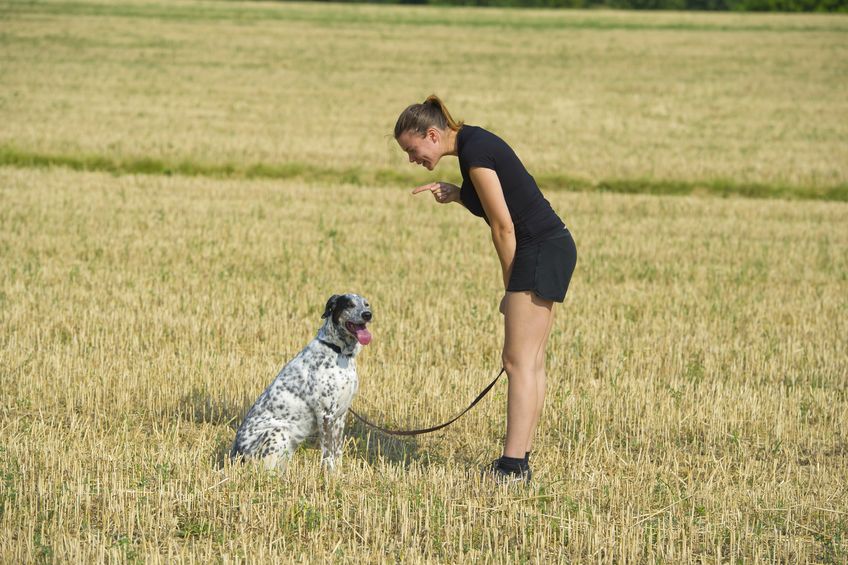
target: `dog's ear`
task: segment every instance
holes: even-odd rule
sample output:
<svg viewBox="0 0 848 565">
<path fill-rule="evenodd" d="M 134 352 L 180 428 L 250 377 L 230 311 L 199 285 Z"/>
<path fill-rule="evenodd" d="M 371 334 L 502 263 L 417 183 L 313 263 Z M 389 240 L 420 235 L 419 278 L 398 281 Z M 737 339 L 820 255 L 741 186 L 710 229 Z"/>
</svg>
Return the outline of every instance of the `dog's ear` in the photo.
<svg viewBox="0 0 848 565">
<path fill-rule="evenodd" d="M 340 296 L 335 294 L 330 297 L 326 305 L 324 313 L 322 315 L 322 320 L 328 317 L 332 314 Z"/>
</svg>

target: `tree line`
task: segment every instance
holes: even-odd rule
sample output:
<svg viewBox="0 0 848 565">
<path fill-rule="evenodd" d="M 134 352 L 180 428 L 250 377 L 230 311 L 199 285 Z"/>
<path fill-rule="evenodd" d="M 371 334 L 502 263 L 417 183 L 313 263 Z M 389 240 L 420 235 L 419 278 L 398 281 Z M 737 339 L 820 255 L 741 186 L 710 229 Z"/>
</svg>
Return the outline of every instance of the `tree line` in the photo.
<svg viewBox="0 0 848 565">
<path fill-rule="evenodd" d="M 848 0 L 366 0 L 375 3 L 452 5 L 465 6 L 560 8 L 598 8 L 602 7 L 620 9 L 653 10 L 733 11 L 768 12 L 848 12 Z M 357 2 L 362 0 L 341 0 Z"/>
</svg>

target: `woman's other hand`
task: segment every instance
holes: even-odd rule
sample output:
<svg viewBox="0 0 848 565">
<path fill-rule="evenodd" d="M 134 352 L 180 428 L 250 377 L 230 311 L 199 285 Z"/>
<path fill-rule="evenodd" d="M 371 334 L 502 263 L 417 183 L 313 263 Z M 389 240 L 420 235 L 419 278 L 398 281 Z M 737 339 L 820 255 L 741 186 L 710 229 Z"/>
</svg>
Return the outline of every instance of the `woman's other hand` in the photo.
<svg viewBox="0 0 848 565">
<path fill-rule="evenodd" d="M 447 203 L 459 201 L 460 193 L 460 187 L 446 182 L 435 182 L 413 188 L 412 193 L 414 195 L 425 191 L 429 191 L 432 193 L 435 200 L 440 203 Z"/>
</svg>

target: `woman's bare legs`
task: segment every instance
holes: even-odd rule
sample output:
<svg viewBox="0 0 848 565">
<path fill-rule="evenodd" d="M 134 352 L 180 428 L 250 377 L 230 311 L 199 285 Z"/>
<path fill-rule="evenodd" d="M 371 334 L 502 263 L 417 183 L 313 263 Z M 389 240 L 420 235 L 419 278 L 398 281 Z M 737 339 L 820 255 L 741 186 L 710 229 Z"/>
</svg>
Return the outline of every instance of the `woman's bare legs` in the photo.
<svg viewBox="0 0 848 565">
<path fill-rule="evenodd" d="M 550 331 L 553 314 L 553 302 L 541 298 L 529 291 L 519 292 L 507 292 L 504 301 L 505 336 L 503 354 L 503 363 L 509 379 L 507 409 L 507 428 L 503 455 L 521 459 L 532 444 L 532 437 L 539 419 L 544 399 L 545 380 L 544 369 L 545 344 Z"/>
</svg>

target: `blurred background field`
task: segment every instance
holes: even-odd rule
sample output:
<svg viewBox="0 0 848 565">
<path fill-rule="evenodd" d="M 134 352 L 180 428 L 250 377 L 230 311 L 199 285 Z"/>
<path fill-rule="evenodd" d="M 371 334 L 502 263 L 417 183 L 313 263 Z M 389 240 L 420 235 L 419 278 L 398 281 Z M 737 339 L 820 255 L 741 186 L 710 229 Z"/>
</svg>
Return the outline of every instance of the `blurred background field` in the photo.
<svg viewBox="0 0 848 565">
<path fill-rule="evenodd" d="M 848 556 L 848 384 L 848 232 L 845 202 L 709 197 L 715 182 L 820 195 L 846 182 L 846 19 L 835 17 L 447 9 L 264 3 L 0 2 L 0 157 L 0 492 L 0 561 L 5 562 L 519 562 L 844 562 Z M 401 108 L 433 91 L 443 94 L 456 116 L 494 129 L 513 143 L 534 174 L 576 189 L 614 180 L 639 191 L 664 182 L 683 182 L 697 194 L 677 197 L 558 189 L 545 192 L 575 235 L 580 259 L 568 300 L 559 310 L 549 349 L 549 396 L 533 459 L 537 480 L 527 489 L 499 489 L 478 480 L 474 470 L 499 454 L 504 425 L 505 385 L 446 432 L 403 442 L 348 424 L 344 463 L 333 477 L 320 473 L 316 449 L 301 449 L 285 478 L 224 460 L 243 412 L 277 372 L 316 332 L 325 300 L 334 292 L 359 291 L 375 305 L 374 340 L 360 356 L 360 392 L 354 406 L 373 419 L 403 428 L 444 421 L 469 401 L 497 371 L 501 338 L 499 267 L 484 224 L 460 209 L 410 197 L 407 181 L 455 177 L 453 162 L 431 175 L 414 171 L 388 135 Z"/>
<path fill-rule="evenodd" d="M 765 15 L 518 10 L 348 5 L 205 2 L 142 2 L 0 2 L 0 49 L 4 58 L 0 96 L 0 162 L 17 162 L 41 156 L 100 164 L 142 161 L 140 168 L 202 171 L 206 168 L 270 171 L 276 168 L 313 177 L 324 171 L 336 180 L 381 174 L 383 180 L 409 174 L 390 136 L 397 114 L 405 106 L 437 91 L 460 120 L 492 128 L 513 144 L 532 172 L 552 185 L 661 186 L 663 182 L 720 188 L 755 185 L 765 194 L 788 185 L 791 193 L 814 193 L 840 187 L 843 200 L 848 198 L 848 17 L 822 15 Z"/>
</svg>

